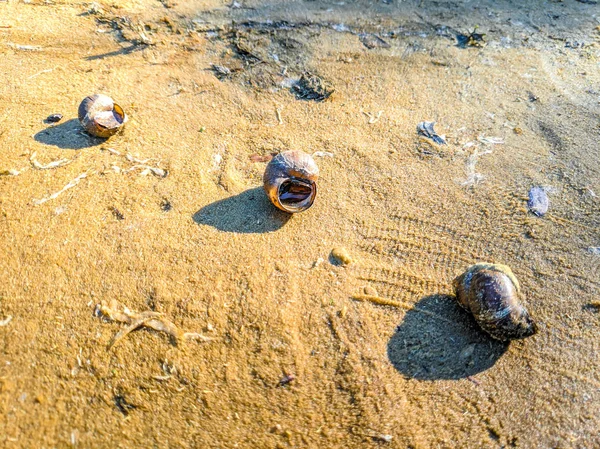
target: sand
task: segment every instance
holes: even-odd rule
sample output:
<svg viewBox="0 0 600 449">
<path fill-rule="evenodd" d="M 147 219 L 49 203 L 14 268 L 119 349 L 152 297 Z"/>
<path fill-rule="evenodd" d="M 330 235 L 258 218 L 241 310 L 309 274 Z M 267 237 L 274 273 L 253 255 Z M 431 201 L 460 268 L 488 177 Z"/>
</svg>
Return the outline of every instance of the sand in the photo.
<svg viewBox="0 0 600 449">
<path fill-rule="evenodd" d="M 600 256 L 589 248 L 600 247 L 600 134 L 599 6 L 579 1 L 295 1 L 145 0 L 86 3 L 71 1 L 0 1 L 0 238 L 0 446 L 8 448 L 205 448 L 453 448 L 600 448 L 600 369 L 599 324 Z M 452 297 L 451 280 L 478 260 L 508 264 L 521 283 L 526 305 L 540 326 L 537 336 L 507 345 L 489 339 Z M 292 217 L 274 209 L 262 191 L 263 156 L 291 148 L 314 154 L 321 173 L 317 199 L 312 209 Z M 130 116 L 124 131 L 106 141 L 85 135 L 76 118 L 79 101 L 96 91 L 112 96 Z M 157 317 L 176 326 L 175 336 L 144 326 L 107 347 L 127 324 L 103 315 L 99 307 L 116 301 L 132 314 Z M 334 92 L 323 101 L 301 99 L 289 86 L 308 72 Z M 549 213 L 539 218 L 527 211 L 527 193 L 532 186 L 543 186 L 550 199 Z M 438 145 L 416 133 L 420 121 L 432 121 L 448 145 Z M 473 32 L 477 25 L 487 45 L 458 47 L 456 34 Z M 337 264 L 330 251 L 344 248 L 352 263 Z M 175 338 L 179 332 L 200 333 L 212 340 Z M 65 117 L 53 127 L 43 120 L 56 112 Z M 165 178 L 138 165 L 166 170 Z M 48 170 L 37 166 L 68 160 Z"/>
</svg>

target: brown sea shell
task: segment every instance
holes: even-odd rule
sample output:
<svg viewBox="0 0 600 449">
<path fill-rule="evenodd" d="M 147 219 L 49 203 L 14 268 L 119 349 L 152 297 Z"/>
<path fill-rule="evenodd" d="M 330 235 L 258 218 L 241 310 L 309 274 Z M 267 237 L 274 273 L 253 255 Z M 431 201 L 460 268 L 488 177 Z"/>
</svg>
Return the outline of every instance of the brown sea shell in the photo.
<svg viewBox="0 0 600 449">
<path fill-rule="evenodd" d="M 501 264 L 480 263 L 471 266 L 453 281 L 453 285 L 459 304 L 472 314 L 483 330 L 496 339 L 504 341 L 529 337 L 537 332 L 537 326 L 521 302 L 521 293 L 519 283 L 509 267 Z"/>
<path fill-rule="evenodd" d="M 127 121 L 128 119 L 122 108 L 109 97 L 101 94 L 96 94 L 87 97 L 82 101 L 78 109 L 78 117 L 81 124 L 86 131 L 90 134 L 97 137 L 107 138 L 118 132 Z"/>
<path fill-rule="evenodd" d="M 302 212 L 311 207 L 317 194 L 317 182 L 319 171 L 317 165 L 311 156 L 301 151 L 286 151 L 274 156 L 267 166 L 263 178 L 265 192 L 273 204 L 278 208 L 289 213 Z"/>
</svg>

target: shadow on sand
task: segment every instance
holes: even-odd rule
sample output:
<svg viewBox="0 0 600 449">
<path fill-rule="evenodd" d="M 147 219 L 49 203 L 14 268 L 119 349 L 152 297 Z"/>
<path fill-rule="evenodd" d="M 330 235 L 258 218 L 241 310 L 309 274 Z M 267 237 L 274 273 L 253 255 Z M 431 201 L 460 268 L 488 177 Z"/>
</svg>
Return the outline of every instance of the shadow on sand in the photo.
<svg viewBox="0 0 600 449">
<path fill-rule="evenodd" d="M 137 51 L 140 51 L 146 48 L 146 45 L 134 44 L 127 47 L 124 47 L 118 50 L 113 51 L 96 55 L 89 56 L 84 59 L 90 61 L 108 58 L 120 55 L 127 55 Z"/>
<path fill-rule="evenodd" d="M 493 339 L 481 330 L 472 317 L 457 304 L 454 297 L 446 295 L 433 295 L 422 298 L 406 315 L 388 344 L 388 356 L 394 367 L 406 377 L 424 380 L 459 379 L 474 375 L 491 368 L 508 348 L 508 344 Z"/>
<path fill-rule="evenodd" d="M 276 209 L 269 201 L 262 188 L 253 188 L 231 197 L 210 204 L 197 211 L 193 216 L 194 221 L 199 224 L 208 225 L 225 232 L 246 233 L 263 233 L 277 231 L 290 219 L 291 215 Z"/>
<path fill-rule="evenodd" d="M 99 145 L 107 139 L 93 137 L 85 133 L 77 119 L 72 119 L 63 123 L 49 127 L 39 132 L 34 135 L 35 140 L 41 143 L 48 145 L 56 146 L 63 149 L 81 149 Z"/>
</svg>

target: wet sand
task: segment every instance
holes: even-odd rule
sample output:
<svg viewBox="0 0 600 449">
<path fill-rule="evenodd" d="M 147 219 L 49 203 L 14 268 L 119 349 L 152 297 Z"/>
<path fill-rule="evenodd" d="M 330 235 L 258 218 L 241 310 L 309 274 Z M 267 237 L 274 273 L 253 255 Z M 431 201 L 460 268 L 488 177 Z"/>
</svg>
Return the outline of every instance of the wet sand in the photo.
<svg viewBox="0 0 600 449">
<path fill-rule="evenodd" d="M 26 2 L 0 2 L 0 51 L 3 59 L 0 92 L 0 274 L 0 442 L 2 447 L 361 448 L 541 447 L 588 448 L 600 446 L 599 312 L 600 256 L 589 249 L 600 246 L 600 151 L 599 7 L 582 2 L 404 1 L 222 1 Z M 490 339 L 452 297 L 451 279 L 478 260 L 510 265 L 521 283 L 527 307 L 540 325 L 538 335 L 507 345 Z M 314 153 L 321 172 L 317 201 L 310 210 L 290 217 L 272 207 L 261 188 L 265 164 L 255 157 L 290 149 Z M 76 117 L 80 100 L 96 91 L 112 96 L 130 116 L 124 131 L 106 141 L 83 134 Z M 127 325 L 100 314 L 99 305 L 116 301 L 133 313 L 156 312 L 183 332 L 197 332 L 213 340 L 179 341 L 148 327 L 134 331 L 107 350 L 112 338 Z M 308 72 L 333 92 L 323 101 L 303 100 L 290 86 Z M 527 211 L 527 193 L 532 186 L 544 186 L 550 198 L 550 212 L 539 218 Z M 440 146 L 416 133 L 420 121 L 432 121 L 449 144 Z M 457 34 L 469 34 L 477 26 L 486 43 L 482 46 L 457 46 Z M 335 264 L 330 251 L 343 246 L 354 260 L 348 265 Z M 41 166 L 65 158 L 68 164 L 44 171 L 31 162 L 33 154 Z M 55 127 L 43 122 L 54 112 L 65 116 Z M 157 176 L 139 165 L 167 170 L 167 177 Z"/>
</svg>

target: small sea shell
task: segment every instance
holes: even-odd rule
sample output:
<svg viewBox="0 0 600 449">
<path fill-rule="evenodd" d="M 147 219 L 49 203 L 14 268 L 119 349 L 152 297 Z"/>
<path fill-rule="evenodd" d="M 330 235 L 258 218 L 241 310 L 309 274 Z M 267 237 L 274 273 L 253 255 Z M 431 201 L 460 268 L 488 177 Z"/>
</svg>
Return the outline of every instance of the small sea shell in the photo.
<svg viewBox="0 0 600 449">
<path fill-rule="evenodd" d="M 418 134 L 426 137 L 432 140 L 437 144 L 442 145 L 447 145 L 445 139 L 437 134 L 434 130 L 434 126 L 435 122 L 430 122 L 424 121 L 417 124 L 417 130 Z"/>
<path fill-rule="evenodd" d="M 317 186 L 316 182 L 319 172 L 318 167 L 311 156 L 301 151 L 286 151 L 274 156 L 267 166 L 263 178 L 265 192 L 274 205 L 281 210 L 292 213 L 305 211 L 312 206 L 317 193 Z"/>
<path fill-rule="evenodd" d="M 481 328 L 494 338 L 504 341 L 525 338 L 537 333 L 537 326 L 521 303 L 520 298 L 521 294 L 519 283 L 509 267 L 499 264 L 479 263 L 470 267 L 453 281 L 453 286 L 459 303 L 462 307 L 471 312 Z"/>
<path fill-rule="evenodd" d="M 534 214 L 541 217 L 547 213 L 549 206 L 549 199 L 545 191 L 542 187 L 532 187 L 529 192 L 528 196 L 529 196 L 528 202 L 527 204 L 530 211 Z"/>
<path fill-rule="evenodd" d="M 110 97 L 100 94 L 97 94 L 86 97 L 81 103 L 78 110 L 78 117 L 81 124 L 88 133 L 97 137 L 107 138 L 118 132 L 128 119 L 122 108 L 114 102 Z"/>
<path fill-rule="evenodd" d="M 45 120 L 48 123 L 56 123 L 62 120 L 63 116 L 64 115 L 57 113 L 59 114 L 52 114 L 48 116 Z"/>
</svg>

